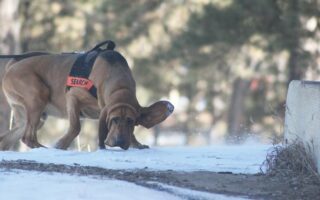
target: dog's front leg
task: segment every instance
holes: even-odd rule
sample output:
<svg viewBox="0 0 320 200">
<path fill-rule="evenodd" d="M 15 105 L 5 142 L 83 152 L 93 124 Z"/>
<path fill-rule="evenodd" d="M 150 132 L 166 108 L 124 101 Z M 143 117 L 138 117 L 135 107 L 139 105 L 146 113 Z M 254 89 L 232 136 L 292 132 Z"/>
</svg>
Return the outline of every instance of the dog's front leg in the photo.
<svg viewBox="0 0 320 200">
<path fill-rule="evenodd" d="M 72 96 L 70 93 L 72 91 L 69 91 L 69 94 L 67 92 L 67 110 L 69 122 L 69 128 L 67 132 L 57 143 L 55 147 L 59 149 L 67 149 L 76 136 L 80 133 L 81 128 L 80 119 L 80 104 L 76 97 Z"/>
<path fill-rule="evenodd" d="M 148 145 L 144 145 L 137 141 L 137 140 L 134 134 L 132 132 L 131 138 L 131 142 L 130 147 L 138 149 L 145 149 L 150 147 Z"/>
<path fill-rule="evenodd" d="M 105 108 L 106 109 L 102 109 L 101 113 L 100 111 L 99 122 L 99 148 L 101 149 L 105 149 L 105 141 L 107 137 L 108 133 L 107 116 L 107 109 Z"/>
</svg>

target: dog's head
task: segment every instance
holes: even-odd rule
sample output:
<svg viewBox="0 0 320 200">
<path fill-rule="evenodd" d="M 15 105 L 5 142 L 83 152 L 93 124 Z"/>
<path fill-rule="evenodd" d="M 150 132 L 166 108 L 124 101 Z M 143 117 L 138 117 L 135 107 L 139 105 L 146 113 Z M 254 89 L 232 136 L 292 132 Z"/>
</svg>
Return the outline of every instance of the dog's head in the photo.
<svg viewBox="0 0 320 200">
<path fill-rule="evenodd" d="M 109 146 L 113 147 L 118 146 L 125 150 L 128 149 L 131 143 L 131 139 L 134 129 L 135 125 L 141 125 L 147 128 L 150 128 L 159 123 L 165 120 L 174 110 L 174 106 L 170 102 L 166 101 L 159 101 L 148 107 L 139 107 L 138 109 L 128 104 L 122 103 L 116 104 L 110 107 L 105 108 L 101 113 L 100 117 L 99 128 L 99 135 L 106 135 L 104 143 Z"/>
</svg>

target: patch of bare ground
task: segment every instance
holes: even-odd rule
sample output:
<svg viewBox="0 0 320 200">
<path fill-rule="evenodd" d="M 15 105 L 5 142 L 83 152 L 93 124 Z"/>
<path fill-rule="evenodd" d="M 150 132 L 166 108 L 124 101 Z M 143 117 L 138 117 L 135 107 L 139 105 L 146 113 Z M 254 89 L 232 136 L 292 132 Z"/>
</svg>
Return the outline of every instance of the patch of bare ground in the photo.
<svg viewBox="0 0 320 200">
<path fill-rule="evenodd" d="M 162 190 L 157 183 L 162 183 L 183 188 L 219 194 L 242 196 L 254 199 L 318 199 L 320 195 L 320 187 L 317 181 L 311 178 L 291 177 L 263 174 L 233 174 L 229 172 L 223 172 L 217 173 L 204 171 L 190 172 L 164 171 L 151 171 L 147 169 L 139 170 L 115 170 L 96 167 L 82 166 L 75 164 L 73 166 L 54 164 L 47 164 L 24 160 L 10 161 L 1 160 L 0 165 L 0 169 L 5 171 L 14 169 L 45 172 L 53 172 L 84 176 L 91 176 L 103 179 L 115 179 L 127 181 L 153 189 Z"/>
</svg>

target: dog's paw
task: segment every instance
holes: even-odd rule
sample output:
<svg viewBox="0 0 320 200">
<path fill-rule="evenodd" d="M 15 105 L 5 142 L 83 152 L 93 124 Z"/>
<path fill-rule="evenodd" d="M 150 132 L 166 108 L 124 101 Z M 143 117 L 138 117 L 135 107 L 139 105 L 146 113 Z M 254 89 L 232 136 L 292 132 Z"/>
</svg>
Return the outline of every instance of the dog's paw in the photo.
<svg viewBox="0 0 320 200">
<path fill-rule="evenodd" d="M 147 145 L 140 144 L 132 146 L 132 148 L 141 149 L 146 149 L 151 148 Z"/>
<path fill-rule="evenodd" d="M 54 148 L 62 150 L 67 150 L 67 147 L 66 147 L 61 143 L 58 142 L 54 147 Z"/>
<path fill-rule="evenodd" d="M 99 150 L 105 150 L 106 149 L 105 145 L 102 145 L 104 146 L 99 145 Z"/>
</svg>

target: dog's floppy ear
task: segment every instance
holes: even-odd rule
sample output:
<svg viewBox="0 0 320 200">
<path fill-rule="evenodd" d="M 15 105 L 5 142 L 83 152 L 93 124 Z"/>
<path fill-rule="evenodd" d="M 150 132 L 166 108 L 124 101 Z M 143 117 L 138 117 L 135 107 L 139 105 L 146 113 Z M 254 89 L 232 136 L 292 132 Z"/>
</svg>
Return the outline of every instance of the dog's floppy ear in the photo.
<svg viewBox="0 0 320 200">
<path fill-rule="evenodd" d="M 150 106 L 141 108 L 140 115 L 137 120 L 137 125 L 139 125 L 139 124 L 147 128 L 150 128 L 159 123 L 163 121 L 173 112 L 174 108 L 174 107 L 170 102 L 166 101 L 158 101 Z"/>
<path fill-rule="evenodd" d="M 101 149 L 105 149 L 105 145 L 104 143 L 107 137 L 108 131 L 107 118 L 107 113 L 108 113 L 106 108 L 105 108 L 101 110 L 99 118 L 99 148 Z"/>
</svg>

